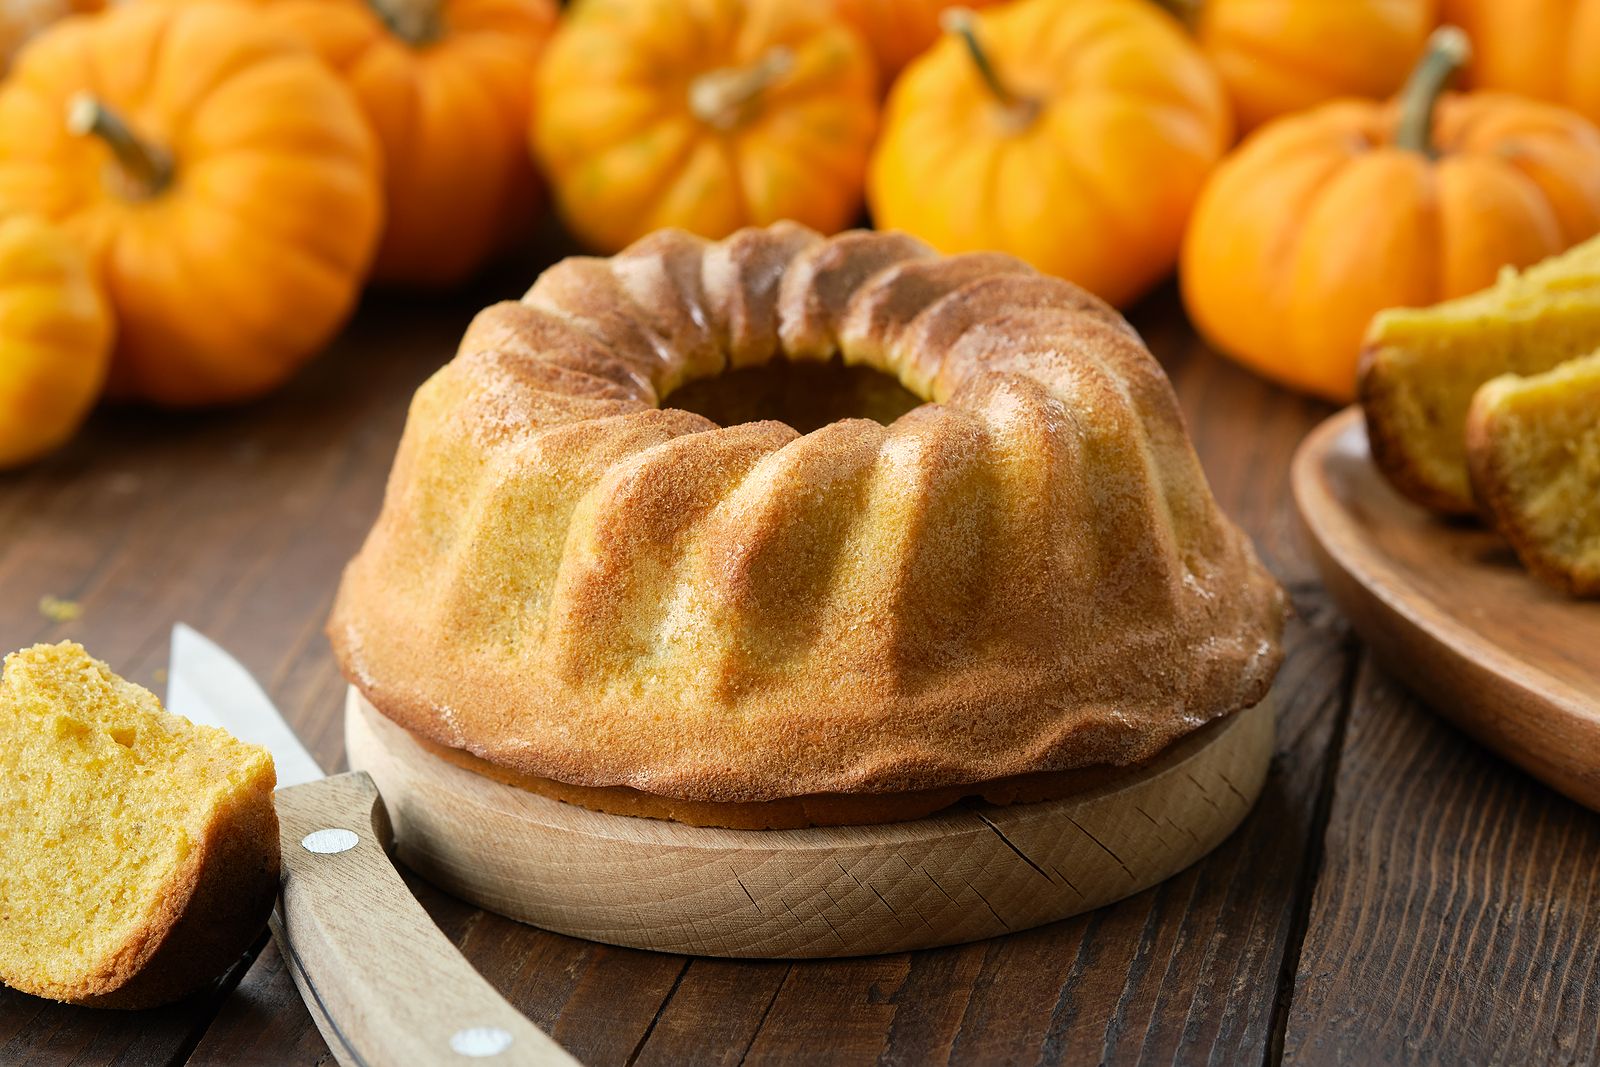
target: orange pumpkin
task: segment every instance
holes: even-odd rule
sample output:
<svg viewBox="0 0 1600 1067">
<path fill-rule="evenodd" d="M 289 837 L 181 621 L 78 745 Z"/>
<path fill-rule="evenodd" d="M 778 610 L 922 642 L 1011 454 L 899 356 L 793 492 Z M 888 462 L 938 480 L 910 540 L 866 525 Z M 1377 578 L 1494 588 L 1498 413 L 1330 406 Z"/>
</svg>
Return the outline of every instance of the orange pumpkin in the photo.
<svg viewBox="0 0 1600 1067">
<path fill-rule="evenodd" d="M 994 248 L 1015 254 L 1040 269 L 1079 283 L 1114 303 L 1126 304 L 1171 270 L 1194 198 L 1232 137 L 1228 108 L 1217 77 L 1175 20 L 1144 0 L 1021 0 L 973 15 L 955 10 L 948 19 L 954 31 L 908 67 L 892 90 L 869 178 L 869 201 L 878 226 L 913 233 L 945 253 Z"/>
<path fill-rule="evenodd" d="M 1429 31 L 1435 24 L 1435 0 L 1188 0 L 1199 5 L 1194 17 L 1194 34 L 1224 80 L 1240 127 L 1247 131 L 1272 118 L 1345 96 L 1384 98 L 1399 90 L 1422 51 Z"/>
<path fill-rule="evenodd" d="M 379 160 L 372 134 L 349 92 L 317 58 L 288 36 L 271 30 L 248 8 L 227 4 L 132 4 L 89 19 L 68 20 L 33 40 L 0 90 L 0 216 L 32 211 L 58 221 L 88 249 L 119 322 L 110 386 L 114 394 L 178 406 L 253 398 L 276 385 L 325 344 L 353 306 L 381 228 Z"/>
<path fill-rule="evenodd" d="M 957 0 L 833 0 L 836 11 L 861 33 L 873 52 L 882 82 L 886 87 L 906 64 L 933 44 L 940 36 L 940 17 L 943 11 L 957 4 Z M 967 0 L 964 6 L 973 9 L 988 6 L 997 0 Z"/>
<path fill-rule="evenodd" d="M 552 40 L 540 69 L 533 140 L 568 228 L 593 249 L 611 253 L 660 226 L 677 226 L 708 237 L 721 237 L 741 227 L 791 218 L 825 232 L 838 231 L 857 217 L 866 162 L 876 124 L 877 100 L 873 63 L 859 35 L 818 5 L 782 0 L 579 0 Z"/>
<path fill-rule="evenodd" d="M 99 395 L 110 360 L 112 325 L 110 313 L 96 285 L 87 255 L 65 232 L 33 216 L 22 215 L 0 220 L 0 469 L 28 463 L 64 443 L 87 415 Z"/>
<path fill-rule="evenodd" d="M 524 232 L 540 205 L 541 192 L 525 143 L 531 111 L 532 73 L 556 19 L 553 0 L 257 0 L 270 22 L 297 35 L 321 55 L 348 83 L 377 134 L 385 160 L 386 228 L 373 270 L 376 279 L 400 284 L 438 286 L 459 282 Z"/>
<path fill-rule="evenodd" d="M 0 76 L 5 73 L 15 55 L 26 41 L 49 25 L 74 13 L 98 10 L 101 6 L 99 0 L 0 0 Z"/>
<path fill-rule="evenodd" d="M 1594 121 L 1600 122 L 1600 63 L 1595 59 L 1600 49 L 1600 0 L 1442 0 L 1444 20 L 1467 31 L 1475 49 L 1467 80 L 1473 86 L 1508 91 L 1569 106 Z"/>
<path fill-rule="evenodd" d="M 1428 305 L 1486 287 L 1504 265 L 1522 266 L 1554 254 L 1600 230 L 1600 131 L 1575 113 L 1521 98 L 1487 93 L 1439 97 L 1443 85 L 1467 53 L 1466 39 L 1457 30 L 1442 29 L 1399 100 L 1392 103 L 1338 102 L 1265 125 L 1216 171 L 1202 196 L 1185 242 L 1181 276 L 1184 301 L 1193 322 L 1215 347 L 1277 382 L 1343 403 L 1353 399 L 1360 342 L 1373 314 L 1387 307 Z"/>
</svg>

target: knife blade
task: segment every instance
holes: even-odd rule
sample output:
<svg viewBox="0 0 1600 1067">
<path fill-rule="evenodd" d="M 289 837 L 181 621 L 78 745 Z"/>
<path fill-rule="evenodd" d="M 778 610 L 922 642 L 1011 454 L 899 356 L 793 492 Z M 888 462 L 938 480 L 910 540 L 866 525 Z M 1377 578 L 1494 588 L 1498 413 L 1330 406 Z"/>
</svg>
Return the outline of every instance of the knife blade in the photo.
<svg viewBox="0 0 1600 1067">
<path fill-rule="evenodd" d="M 180 622 L 173 628 L 167 707 L 195 722 L 224 728 L 239 738 L 269 748 L 279 771 L 276 803 L 281 829 L 282 869 L 279 900 L 269 924 L 295 984 L 335 1057 L 345 1067 L 378 1067 L 385 1064 L 447 1065 L 474 1058 L 504 1064 L 573 1067 L 579 1062 L 524 1017 L 473 969 L 429 917 L 389 861 L 390 821 L 374 781 L 363 771 L 327 777 L 247 669 L 212 641 Z"/>
<path fill-rule="evenodd" d="M 240 740 L 266 747 L 274 758 L 279 789 L 325 778 L 325 772 L 300 741 L 249 671 L 226 651 L 194 629 L 181 622 L 173 627 L 166 708 L 199 724 L 221 727 Z"/>
</svg>

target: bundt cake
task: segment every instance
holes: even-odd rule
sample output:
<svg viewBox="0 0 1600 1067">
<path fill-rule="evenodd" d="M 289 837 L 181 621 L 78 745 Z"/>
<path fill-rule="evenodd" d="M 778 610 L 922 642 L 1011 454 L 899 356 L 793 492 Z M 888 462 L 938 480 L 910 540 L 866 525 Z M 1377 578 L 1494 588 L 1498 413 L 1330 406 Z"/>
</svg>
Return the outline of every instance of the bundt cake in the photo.
<svg viewBox="0 0 1600 1067">
<path fill-rule="evenodd" d="M 277 892 L 280 856 L 273 761 L 267 751 L 164 711 L 153 694 L 114 675 L 78 644 L 38 645 L 6 657 L 0 688 L 0 982 L 26 993 L 95 1007 L 142 1008 L 171 1001 L 204 987 L 235 961 L 262 935 Z"/>
<path fill-rule="evenodd" d="M 546 271 L 524 297 L 480 312 L 452 360 L 417 391 L 377 523 L 343 577 L 327 631 L 346 676 L 382 713 L 427 741 L 461 751 L 520 778 L 584 790 L 628 789 L 645 799 L 745 806 L 815 796 L 878 798 L 941 790 L 1146 760 L 1188 732 L 1262 699 L 1278 666 L 1285 599 L 1243 535 L 1215 507 L 1168 380 L 1131 328 L 1103 301 L 1004 255 L 943 256 L 899 233 L 852 232 L 829 238 L 783 222 L 710 243 L 677 231 L 658 232 L 612 258 L 569 258 Z M 724 425 L 662 403 L 687 384 L 771 362 L 830 362 L 887 373 L 922 401 L 888 424 L 842 417 L 804 434 L 777 420 Z M 879 808 L 869 801 L 824 821 L 874 821 Z"/>
<path fill-rule="evenodd" d="M 1531 572 L 1575 596 L 1600 596 L 1600 352 L 1532 377 L 1502 376 L 1484 385 L 1474 397 L 1466 423 L 1466 448 L 1473 489 L 1482 506 Z"/>
<path fill-rule="evenodd" d="M 1477 510 L 1469 481 L 1464 442 L 1467 410 L 1478 387 L 1497 375 L 1541 373 L 1600 346 L 1600 238 L 1595 238 L 1520 272 L 1507 268 L 1490 289 L 1428 308 L 1386 310 L 1375 317 L 1367 334 L 1359 388 L 1374 459 L 1391 483 L 1414 502 L 1441 514 L 1470 515 Z"/>
</svg>

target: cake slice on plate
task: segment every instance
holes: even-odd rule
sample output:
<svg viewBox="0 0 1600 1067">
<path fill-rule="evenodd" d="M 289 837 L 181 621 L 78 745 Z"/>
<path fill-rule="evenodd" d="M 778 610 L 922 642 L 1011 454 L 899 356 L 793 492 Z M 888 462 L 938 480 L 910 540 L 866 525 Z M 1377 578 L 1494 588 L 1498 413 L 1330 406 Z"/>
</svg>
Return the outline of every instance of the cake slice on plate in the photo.
<svg viewBox="0 0 1600 1067">
<path fill-rule="evenodd" d="M 1375 317 L 1368 332 L 1359 388 L 1374 459 L 1391 482 L 1409 499 L 1440 514 L 1470 515 L 1478 510 L 1468 475 L 1464 427 L 1473 395 L 1483 383 L 1502 374 L 1538 374 L 1600 347 L 1600 241 L 1598 237 L 1521 272 L 1507 269 L 1490 289 L 1428 308 L 1386 310 Z"/>
<path fill-rule="evenodd" d="M 1465 435 L 1466 453 L 1473 489 L 1482 506 L 1531 572 L 1577 596 L 1600 596 L 1600 356 L 1600 351 L 1532 377 L 1504 375 L 1478 389 L 1468 413 Z"/>
</svg>

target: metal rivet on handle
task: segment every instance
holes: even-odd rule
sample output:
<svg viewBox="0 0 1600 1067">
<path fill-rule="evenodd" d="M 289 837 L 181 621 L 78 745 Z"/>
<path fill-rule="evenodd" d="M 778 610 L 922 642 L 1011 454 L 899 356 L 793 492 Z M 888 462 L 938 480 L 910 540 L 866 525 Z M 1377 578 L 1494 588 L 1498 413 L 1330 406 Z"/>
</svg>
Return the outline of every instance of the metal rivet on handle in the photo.
<svg viewBox="0 0 1600 1067">
<path fill-rule="evenodd" d="M 302 847 L 308 851 L 317 854 L 335 854 L 345 852 L 355 847 L 360 842 L 357 834 L 347 829 L 339 828 L 326 828 L 311 833 L 302 839 Z"/>
<path fill-rule="evenodd" d="M 453 1034 L 450 1040 L 450 1047 L 458 1054 L 473 1058 L 486 1058 L 496 1056 L 508 1049 L 513 1044 L 513 1036 L 505 1030 L 494 1027 L 476 1027 L 460 1030 Z"/>
</svg>

